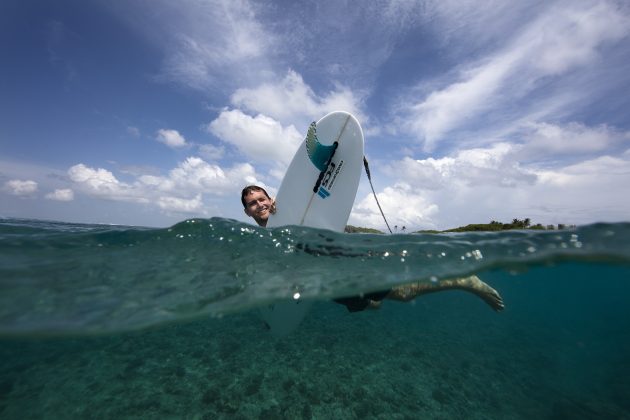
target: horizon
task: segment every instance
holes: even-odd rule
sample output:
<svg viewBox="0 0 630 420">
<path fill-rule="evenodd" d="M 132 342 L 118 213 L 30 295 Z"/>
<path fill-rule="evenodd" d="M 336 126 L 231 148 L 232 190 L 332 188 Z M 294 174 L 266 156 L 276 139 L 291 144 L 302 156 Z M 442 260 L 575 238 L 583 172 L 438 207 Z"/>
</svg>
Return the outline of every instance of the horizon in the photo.
<svg viewBox="0 0 630 420">
<path fill-rule="evenodd" d="M 187 219 L 222 217 L 250 223 L 240 204 L 240 189 L 256 183 L 275 195 L 293 154 L 305 136 L 309 123 L 336 109 L 353 113 L 362 125 L 374 187 L 390 225 L 406 226 L 408 231 L 446 229 L 494 220 L 530 219 L 545 226 L 628 221 L 630 212 L 630 70 L 630 6 L 621 0 L 591 0 L 538 2 L 370 1 L 359 7 L 340 2 L 184 1 L 173 4 L 165 0 L 119 2 L 66 0 L 54 3 L 7 0 L 0 7 L 2 41 L 0 145 L 0 216 L 65 222 L 154 227 L 166 227 Z M 386 230 L 364 173 L 348 225 Z"/>
</svg>

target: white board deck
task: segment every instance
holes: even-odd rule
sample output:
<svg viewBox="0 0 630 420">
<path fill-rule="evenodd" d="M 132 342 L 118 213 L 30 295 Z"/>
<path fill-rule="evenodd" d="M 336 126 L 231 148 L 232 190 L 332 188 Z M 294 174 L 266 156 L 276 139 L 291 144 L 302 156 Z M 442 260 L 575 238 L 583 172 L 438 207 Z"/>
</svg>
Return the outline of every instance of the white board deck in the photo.
<svg viewBox="0 0 630 420">
<path fill-rule="evenodd" d="M 336 111 L 326 115 L 316 123 L 316 133 L 319 143 L 323 146 L 330 146 L 338 142 L 336 150 L 324 172 L 315 166 L 322 161 L 314 163 L 309 156 L 306 139 L 299 147 L 284 177 L 276 198 L 276 213 L 269 217 L 267 228 L 291 225 L 299 225 L 342 232 L 346 225 L 355 199 L 361 174 L 364 152 L 364 139 L 362 130 L 356 118 L 347 112 Z M 268 306 L 260 310 L 262 317 L 276 336 L 286 335 L 297 327 L 308 311 L 313 302 L 289 299 Z M 323 175 L 320 185 L 313 191 L 322 171 Z"/>
</svg>

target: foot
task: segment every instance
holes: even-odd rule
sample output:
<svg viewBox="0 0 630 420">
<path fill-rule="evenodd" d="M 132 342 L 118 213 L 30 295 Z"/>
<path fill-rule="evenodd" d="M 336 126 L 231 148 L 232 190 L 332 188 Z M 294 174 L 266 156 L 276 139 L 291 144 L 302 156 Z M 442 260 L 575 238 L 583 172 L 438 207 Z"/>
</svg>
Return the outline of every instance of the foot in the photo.
<svg viewBox="0 0 630 420">
<path fill-rule="evenodd" d="M 462 281 L 463 285 L 462 289 L 473 293 L 486 302 L 490 307 L 496 311 L 502 311 L 505 307 L 503 300 L 499 293 L 494 289 L 474 275 L 461 279 L 456 279 Z"/>
<path fill-rule="evenodd" d="M 371 310 L 376 310 L 381 308 L 381 305 L 382 301 L 369 300 L 368 306 L 365 308 Z"/>
</svg>

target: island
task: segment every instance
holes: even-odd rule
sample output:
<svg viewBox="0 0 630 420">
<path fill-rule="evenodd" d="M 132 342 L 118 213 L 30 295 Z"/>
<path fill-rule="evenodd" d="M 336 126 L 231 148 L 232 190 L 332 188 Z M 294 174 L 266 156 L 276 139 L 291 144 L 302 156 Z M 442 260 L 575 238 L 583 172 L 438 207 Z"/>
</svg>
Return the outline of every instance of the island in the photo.
<svg viewBox="0 0 630 420">
<path fill-rule="evenodd" d="M 532 225 L 530 219 L 526 218 L 522 220 L 516 218 L 510 223 L 504 223 L 493 220 L 488 223 L 482 224 L 468 224 L 468 225 L 441 231 L 437 230 L 420 230 L 411 233 L 433 233 L 431 234 L 458 232 L 491 231 L 500 231 L 518 229 L 545 230 L 562 230 L 575 227 L 575 225 L 560 224 L 556 225 L 551 224 L 547 225 L 543 225 L 539 223 Z M 363 233 L 382 234 L 385 232 L 371 228 L 358 227 L 351 225 L 347 225 L 344 231 L 347 233 Z M 393 228 L 393 233 L 406 233 L 406 228 L 404 225 L 399 229 L 397 225 Z"/>
</svg>

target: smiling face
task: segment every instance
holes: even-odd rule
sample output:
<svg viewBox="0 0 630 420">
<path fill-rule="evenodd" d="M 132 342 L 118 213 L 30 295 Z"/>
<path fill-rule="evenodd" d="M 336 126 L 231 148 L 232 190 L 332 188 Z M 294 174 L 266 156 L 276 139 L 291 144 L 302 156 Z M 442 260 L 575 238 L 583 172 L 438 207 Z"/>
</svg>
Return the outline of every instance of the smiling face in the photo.
<svg viewBox="0 0 630 420">
<path fill-rule="evenodd" d="M 245 207 L 244 210 L 247 215 L 254 218 L 258 225 L 265 227 L 272 209 L 272 201 L 263 190 L 258 191 L 254 190 L 243 196 L 244 203 Z"/>
</svg>

